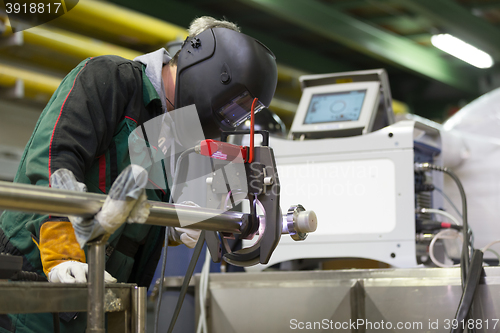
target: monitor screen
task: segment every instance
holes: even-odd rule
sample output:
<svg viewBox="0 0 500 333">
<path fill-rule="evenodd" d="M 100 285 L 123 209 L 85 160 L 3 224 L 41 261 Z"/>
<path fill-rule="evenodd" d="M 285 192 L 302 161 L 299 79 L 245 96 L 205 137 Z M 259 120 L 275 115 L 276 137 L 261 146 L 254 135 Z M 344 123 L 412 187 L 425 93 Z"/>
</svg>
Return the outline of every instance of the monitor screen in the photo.
<svg viewBox="0 0 500 333">
<path fill-rule="evenodd" d="M 359 90 L 343 92 L 317 94 L 313 94 L 304 120 L 304 124 L 310 124 L 331 122 L 354 121 L 359 119 L 366 93 L 366 89 L 364 90 Z"/>
</svg>

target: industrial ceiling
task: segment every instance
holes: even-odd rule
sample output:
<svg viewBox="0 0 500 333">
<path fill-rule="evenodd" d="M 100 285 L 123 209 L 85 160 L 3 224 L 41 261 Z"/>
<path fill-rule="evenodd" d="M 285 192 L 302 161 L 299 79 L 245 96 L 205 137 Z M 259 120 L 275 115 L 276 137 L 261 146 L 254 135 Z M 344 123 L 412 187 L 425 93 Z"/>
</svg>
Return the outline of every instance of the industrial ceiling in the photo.
<svg viewBox="0 0 500 333">
<path fill-rule="evenodd" d="M 407 105 L 412 112 L 432 119 L 443 120 L 450 111 L 500 85 L 499 65 L 486 69 L 478 69 L 433 47 L 429 38 L 436 33 L 449 33 L 489 53 L 496 62 L 500 61 L 500 0 L 176 0 L 112 0 L 108 1 L 80 0 L 79 4 L 66 14 L 44 25 L 24 31 L 21 37 L 9 33 L 8 29 L 4 30 L 0 51 L 0 85 L 15 91 L 16 84 L 23 80 L 25 96 L 43 103 L 68 71 L 85 57 L 109 53 L 118 54 L 130 58 L 163 46 L 168 42 L 186 38 L 185 30 L 194 17 L 209 15 L 236 22 L 244 32 L 260 40 L 276 53 L 280 73 L 276 97 L 271 106 L 289 125 L 300 96 L 300 89 L 297 78 L 304 73 L 325 73 L 380 68 L 384 68 L 388 71 L 393 97 Z"/>
</svg>

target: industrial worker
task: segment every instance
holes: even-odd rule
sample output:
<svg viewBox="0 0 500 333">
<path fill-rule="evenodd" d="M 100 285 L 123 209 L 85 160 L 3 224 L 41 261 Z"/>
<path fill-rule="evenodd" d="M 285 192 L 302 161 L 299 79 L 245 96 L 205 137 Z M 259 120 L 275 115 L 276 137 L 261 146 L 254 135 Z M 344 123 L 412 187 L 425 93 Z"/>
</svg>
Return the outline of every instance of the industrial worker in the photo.
<svg viewBox="0 0 500 333">
<path fill-rule="evenodd" d="M 43 111 L 23 154 L 14 182 L 55 187 L 54 180 L 61 170 L 74 177 L 78 190 L 108 194 L 116 178 L 121 179 L 131 163 L 128 148 L 128 137 L 139 125 L 172 110 L 195 104 L 206 139 L 218 137 L 221 129 L 229 129 L 248 117 L 252 100 L 257 97 L 262 106 L 268 106 L 276 89 L 277 73 L 275 58 L 271 51 L 258 41 L 241 33 L 235 24 L 206 17 L 195 19 L 189 29 L 189 36 L 173 58 L 163 49 L 139 57 L 132 61 L 116 56 L 102 56 L 84 60 L 65 77 Z M 35 272 L 53 282 L 86 282 L 87 265 L 84 247 L 79 244 L 69 218 L 7 211 L 0 218 L 0 251 L 24 256 L 23 270 Z M 136 283 L 140 286 L 149 286 L 160 256 L 164 233 L 160 227 L 143 224 L 124 223 L 110 236 L 106 250 L 106 281 Z M 51 314 L 20 314 L 16 315 L 0 315 L 0 332 L 52 332 L 54 327 Z M 85 332 L 86 316 L 82 313 L 75 316 L 60 316 L 61 332 Z M 192 248 L 200 232 L 176 228 L 168 243 L 184 243 Z M 146 190 L 148 200 L 169 201 L 169 189 Z M 103 215 L 113 214 L 105 205 L 94 219 L 99 221 Z M 139 196 L 132 206 L 137 207 L 146 196 Z M 120 217 L 121 222 L 130 220 L 130 216 Z"/>
</svg>

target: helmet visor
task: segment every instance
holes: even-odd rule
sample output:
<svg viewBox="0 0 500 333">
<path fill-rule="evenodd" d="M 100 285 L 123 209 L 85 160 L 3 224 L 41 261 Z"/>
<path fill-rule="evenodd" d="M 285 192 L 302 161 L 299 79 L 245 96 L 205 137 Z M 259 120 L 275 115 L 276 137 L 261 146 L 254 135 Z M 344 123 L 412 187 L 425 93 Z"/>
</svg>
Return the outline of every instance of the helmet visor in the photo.
<svg viewBox="0 0 500 333">
<path fill-rule="evenodd" d="M 232 127 L 237 127 L 247 119 L 250 117 L 253 98 L 247 90 L 241 94 L 235 97 L 222 107 L 216 112 L 222 119 L 223 123 Z M 254 112 L 257 113 L 265 107 L 260 101 L 257 101 Z"/>
</svg>

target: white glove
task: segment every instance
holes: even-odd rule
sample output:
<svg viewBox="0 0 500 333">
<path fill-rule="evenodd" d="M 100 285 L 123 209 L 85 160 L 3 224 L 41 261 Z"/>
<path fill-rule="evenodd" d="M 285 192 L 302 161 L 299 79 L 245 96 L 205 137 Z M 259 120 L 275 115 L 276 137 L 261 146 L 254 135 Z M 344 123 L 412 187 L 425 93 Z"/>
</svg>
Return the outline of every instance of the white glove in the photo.
<svg viewBox="0 0 500 333">
<path fill-rule="evenodd" d="M 127 222 L 130 223 L 138 223 L 142 224 L 146 222 L 147 218 L 149 217 L 150 211 L 151 206 L 148 200 L 147 196 L 145 192 L 143 192 L 132 209 L 129 216 L 128 215 Z"/>
<path fill-rule="evenodd" d="M 170 229 L 170 238 L 172 242 L 180 244 L 182 243 L 186 245 L 186 246 L 190 248 L 194 248 L 200 236 L 201 230 L 197 229 L 193 229 L 176 227 Z M 199 205 L 191 201 L 184 201 L 176 205 L 181 205 L 195 207 L 200 207 Z"/>
<path fill-rule="evenodd" d="M 89 264 L 76 261 L 66 261 L 52 268 L 48 275 L 49 282 L 60 283 L 87 283 L 88 265 Z M 105 283 L 114 283 L 118 281 L 106 271 L 104 273 L 104 279 Z"/>
<path fill-rule="evenodd" d="M 106 232 L 111 234 L 119 228 L 122 224 L 128 220 L 131 222 L 145 222 L 149 214 L 149 206 L 146 202 L 147 197 L 143 195 L 148 179 L 147 171 L 143 168 L 137 165 L 130 165 L 122 171 L 113 184 L 105 201 L 100 211 L 96 214 L 95 218 Z M 130 220 L 128 218 L 134 209 L 134 213 Z"/>
<path fill-rule="evenodd" d="M 201 230 L 197 229 L 193 229 L 177 227 L 173 227 L 175 235 L 173 235 L 174 241 L 175 239 L 178 243 L 180 241 L 179 240 L 189 248 L 194 248 L 200 236 Z"/>
<path fill-rule="evenodd" d="M 122 171 L 112 186 L 102 208 L 93 219 L 87 219 L 77 216 L 68 216 L 73 226 L 77 240 L 82 249 L 88 241 L 106 233 L 112 234 L 115 231 L 126 221 L 130 223 L 143 223 L 148 219 L 150 208 L 144 189 L 147 183 L 148 178 L 147 171 L 142 167 L 135 165 L 130 165 Z M 51 186 L 54 188 L 85 192 L 86 188 L 85 184 L 79 183 L 72 172 L 66 169 L 59 169 L 51 175 Z"/>
</svg>

